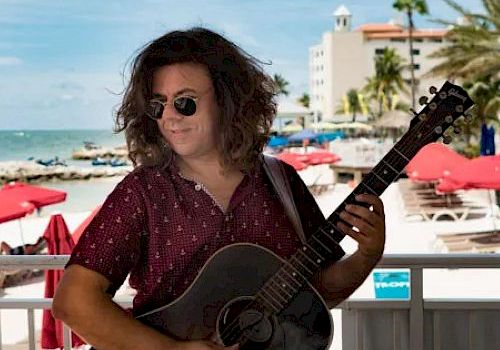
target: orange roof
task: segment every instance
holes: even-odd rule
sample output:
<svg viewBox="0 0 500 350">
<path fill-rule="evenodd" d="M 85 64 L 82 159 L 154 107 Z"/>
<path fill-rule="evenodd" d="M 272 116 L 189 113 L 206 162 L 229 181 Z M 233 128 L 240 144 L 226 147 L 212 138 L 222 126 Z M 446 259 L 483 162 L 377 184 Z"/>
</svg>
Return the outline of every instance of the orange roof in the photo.
<svg viewBox="0 0 500 350">
<path fill-rule="evenodd" d="M 361 31 L 367 34 L 377 32 L 375 33 L 386 32 L 401 32 L 404 30 L 401 26 L 393 24 L 387 23 L 371 23 L 367 24 L 364 24 L 357 28 L 358 31 Z"/>
<path fill-rule="evenodd" d="M 413 38 L 444 38 L 448 30 L 444 30 L 438 29 L 440 30 L 417 30 L 413 32 Z M 391 33 L 388 32 L 384 33 L 366 33 L 366 38 L 371 39 L 381 39 L 404 38 L 409 38 L 409 31 L 401 31 L 403 32 Z"/>
</svg>

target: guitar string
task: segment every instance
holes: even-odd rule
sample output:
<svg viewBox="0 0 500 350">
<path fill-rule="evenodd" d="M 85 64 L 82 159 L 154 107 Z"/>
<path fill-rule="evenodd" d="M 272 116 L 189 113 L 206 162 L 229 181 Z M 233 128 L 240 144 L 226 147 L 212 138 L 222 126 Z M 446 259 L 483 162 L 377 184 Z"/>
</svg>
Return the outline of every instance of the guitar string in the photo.
<svg viewBox="0 0 500 350">
<path fill-rule="evenodd" d="M 235 333 L 235 329 L 237 325 L 237 319 L 235 319 L 232 324 L 229 325 L 224 331 L 221 336 L 222 340 L 223 339 L 227 337 L 233 338 L 233 333 Z M 387 159 L 389 163 L 393 163 L 396 161 L 401 159 L 401 156 L 395 156 L 395 159 L 390 159 L 393 153 L 394 152 L 389 152 L 388 156 L 387 154 Z M 374 185 L 370 183 L 372 179 L 376 179 L 373 177 L 368 177 L 365 182 L 369 182 L 368 186 L 371 187 Z M 244 338 L 244 344 L 240 340 L 240 345 L 244 345 L 248 340 L 247 338 Z M 399 171 L 396 175 L 395 173 L 394 180 L 398 176 L 400 172 Z M 274 305 L 270 302 L 268 302 L 268 303 L 274 307 Z M 402 145 L 404 146 L 403 147 L 409 144 L 407 143 Z M 376 171 L 377 166 L 372 170 Z M 386 165 L 387 164 L 381 163 L 378 165 L 382 164 Z M 410 149 L 412 148 L 410 142 Z M 272 277 L 269 279 L 271 280 L 274 278 Z M 242 312 L 246 311 L 245 308 Z M 396 143 L 395 147 L 398 146 Z M 403 153 L 407 153 L 405 152 L 403 151 Z M 265 302 L 265 298 L 263 298 L 264 300 Z"/>
<path fill-rule="evenodd" d="M 414 143 L 404 140 L 406 135 L 403 136 L 402 139 L 392 148 L 397 149 L 397 147 L 401 142 L 401 149 L 397 152 L 401 151 L 403 154 L 395 157 L 395 159 L 390 159 L 393 153 L 391 150 L 382 160 L 382 161 L 377 164 L 367 177 L 366 181 L 363 180 L 360 186 L 364 182 L 371 182 L 371 180 L 375 180 L 375 176 L 370 176 L 379 166 L 383 167 L 387 166 L 391 167 L 388 165 L 402 159 L 404 163 L 408 163 L 409 159 L 413 158 L 413 157 L 418 150 L 420 148 L 427 143 L 432 142 L 432 137 L 436 129 L 431 129 L 424 139 L 426 141 L 421 143 L 416 142 Z M 223 333 L 230 333 L 225 335 L 232 337 L 232 333 L 236 331 L 234 330 L 237 325 L 236 318 L 228 327 Z M 426 125 L 425 120 L 423 123 L 421 122 L 415 126 L 416 130 L 410 130 L 414 133 L 417 133 L 418 127 L 422 127 Z M 397 178 L 404 168 L 405 164 L 403 166 L 401 170 L 396 172 L 395 177 L 391 180 L 391 184 Z M 411 155 L 406 155 L 407 153 L 403 149 L 409 145 L 409 150 Z M 426 112 L 427 106 L 419 114 Z M 383 182 L 381 183 L 386 186 L 385 189 L 389 186 Z M 248 306 L 246 309 L 242 310 L 242 312 L 248 310 Z M 221 338 L 226 338 L 222 333 Z M 431 139 L 431 141 L 427 140 L 427 137 Z M 385 158 L 387 158 L 387 162 L 384 162 Z M 353 194 L 359 186 L 352 192 Z M 274 275 L 279 274 L 280 270 Z M 373 183 L 372 186 L 368 185 L 369 187 L 373 187 Z M 271 277 L 270 280 L 274 278 L 275 277 Z M 266 283 L 263 285 L 265 289 L 265 287 Z M 272 306 L 272 303 L 268 303 Z M 245 339 L 245 343 L 246 341 L 249 339 Z M 395 169 L 391 169 L 394 171 Z M 379 169 L 382 170 L 384 169 Z"/>
</svg>

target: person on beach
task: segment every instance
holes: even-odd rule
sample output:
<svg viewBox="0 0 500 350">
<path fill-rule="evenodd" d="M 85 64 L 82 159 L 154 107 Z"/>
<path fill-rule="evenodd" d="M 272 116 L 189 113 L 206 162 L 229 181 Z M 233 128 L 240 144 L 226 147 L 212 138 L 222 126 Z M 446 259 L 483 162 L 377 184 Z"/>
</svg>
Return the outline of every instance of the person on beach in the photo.
<svg viewBox="0 0 500 350">
<path fill-rule="evenodd" d="M 29 255 L 36 254 L 46 247 L 46 242 L 44 237 L 39 237 L 35 244 L 26 244 L 14 247 L 12 247 L 3 240 L 0 244 L 0 248 L 1 254 L 6 255 Z"/>
<path fill-rule="evenodd" d="M 152 41 L 142 49 L 133 62 L 130 81 L 116 115 L 117 131 L 125 131 L 130 160 L 134 163 L 134 170 L 123 179 L 106 199 L 101 209 L 89 225 L 74 249 L 54 298 L 52 311 L 55 318 L 62 320 L 84 339 L 98 349 L 170 349 L 183 350 L 236 349 L 237 345 L 225 348 L 213 339 L 178 341 L 139 322 L 134 317 L 167 304 L 183 294 L 209 257 L 222 247 L 237 242 L 250 242 L 267 248 L 285 259 L 291 256 L 302 244 L 263 168 L 262 155 L 276 111 L 274 82 L 263 70 L 257 60 L 219 34 L 205 28 L 192 28 L 184 31 L 172 31 Z M 358 241 L 358 251 L 342 259 L 344 252 L 339 248 L 338 258 L 313 277 L 312 283 L 332 308 L 353 293 L 364 280 L 382 256 L 385 242 L 385 223 L 383 203 L 374 195 L 359 195 L 356 200 L 361 204 L 348 206 L 337 229 Z M 326 221 L 312 195 L 293 168 L 283 163 L 306 236 L 315 232 Z M 137 291 L 131 312 L 122 310 L 111 299 L 130 273 L 129 285 Z"/>
</svg>

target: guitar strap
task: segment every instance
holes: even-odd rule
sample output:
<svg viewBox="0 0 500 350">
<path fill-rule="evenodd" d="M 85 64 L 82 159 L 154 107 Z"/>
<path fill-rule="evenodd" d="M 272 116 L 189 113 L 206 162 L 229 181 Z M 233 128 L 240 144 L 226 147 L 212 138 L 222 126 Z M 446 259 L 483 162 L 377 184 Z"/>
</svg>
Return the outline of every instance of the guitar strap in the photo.
<svg viewBox="0 0 500 350">
<path fill-rule="evenodd" d="M 285 211 L 295 230 L 299 236 L 302 243 L 306 243 L 306 239 L 301 222 L 296 206 L 293 199 L 293 196 L 287 176 L 283 167 L 278 159 L 272 156 L 264 154 L 263 157 L 263 166 L 270 180 L 284 207 Z"/>
</svg>

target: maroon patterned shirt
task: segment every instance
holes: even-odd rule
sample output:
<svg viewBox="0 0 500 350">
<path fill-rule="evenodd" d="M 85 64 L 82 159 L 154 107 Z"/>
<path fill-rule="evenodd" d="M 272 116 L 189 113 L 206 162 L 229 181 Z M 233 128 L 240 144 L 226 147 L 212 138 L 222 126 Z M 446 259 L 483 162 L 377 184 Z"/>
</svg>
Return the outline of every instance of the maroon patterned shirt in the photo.
<svg viewBox="0 0 500 350">
<path fill-rule="evenodd" d="M 285 259 L 291 256 L 301 244 L 262 166 L 252 174 L 246 174 L 233 195 L 225 213 L 202 185 L 183 177 L 174 163 L 165 168 L 140 166 L 136 168 L 123 179 L 106 199 L 101 209 L 89 225 L 74 249 L 68 265 L 78 264 L 102 274 L 111 282 L 110 293 L 114 294 L 130 272 L 129 284 L 137 291 L 134 301 L 133 314 L 136 316 L 169 303 L 184 292 L 211 255 L 223 246 L 238 242 L 250 242 L 266 247 Z M 314 199 L 294 169 L 284 164 L 306 236 L 312 234 L 325 220 Z"/>
</svg>

